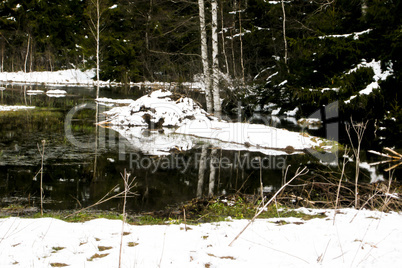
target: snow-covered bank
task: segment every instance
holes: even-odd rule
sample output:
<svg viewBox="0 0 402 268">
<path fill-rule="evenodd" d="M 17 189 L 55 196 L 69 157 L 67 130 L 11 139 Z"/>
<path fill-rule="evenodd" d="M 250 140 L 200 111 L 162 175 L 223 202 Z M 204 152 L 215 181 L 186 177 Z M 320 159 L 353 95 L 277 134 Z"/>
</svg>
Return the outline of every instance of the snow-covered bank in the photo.
<svg viewBox="0 0 402 268">
<path fill-rule="evenodd" d="M 400 257 L 402 253 L 402 230 L 400 226 L 402 215 L 397 213 L 382 213 L 374 211 L 358 211 L 351 209 L 344 209 L 339 212 L 333 222 L 334 210 L 312 210 L 313 213 L 325 212 L 327 218 L 307 220 L 296 218 L 277 218 L 256 220 L 231 247 L 228 245 L 247 223 L 247 220 L 240 220 L 203 224 L 191 227 L 186 231 L 183 225 L 163 225 L 145 226 L 125 225 L 124 229 L 122 257 L 122 267 L 260 267 L 264 266 L 275 267 L 396 267 L 401 265 Z M 83 223 L 68 223 L 51 218 L 35 219 L 7 218 L 0 220 L 0 267 L 49 267 L 53 264 L 65 264 L 69 267 L 118 267 L 122 222 L 118 220 L 98 219 Z"/>
<path fill-rule="evenodd" d="M 36 107 L 34 106 L 8 106 L 0 105 L 0 111 L 15 111 L 22 110 L 33 109 Z"/>
<path fill-rule="evenodd" d="M 79 86 L 92 86 L 96 85 L 95 74 L 95 69 L 83 71 L 79 69 L 68 69 L 58 71 L 28 72 L 26 73 L 21 71 L 17 72 L 0 72 L 0 84 L 41 84 L 58 86 L 56 85 Z M 173 88 L 180 85 L 192 90 L 203 90 L 203 84 L 199 82 L 172 83 L 166 82 L 149 82 L 148 81 L 136 83 L 130 81 L 130 86 L 147 87 L 154 89 L 167 88 Z M 100 86 L 121 86 L 123 83 L 108 81 L 100 81 Z M 6 88 L 1 85 L 0 90 L 4 90 Z"/>
<path fill-rule="evenodd" d="M 291 153 L 305 149 L 318 147 L 328 149 L 322 145 L 328 143 L 320 138 L 310 136 L 305 133 L 299 133 L 260 124 L 240 123 L 234 123 L 219 119 L 209 114 L 204 110 L 192 99 L 174 94 L 169 91 L 157 90 L 134 101 L 129 106 L 116 107 L 105 113 L 107 118 L 101 125 L 113 126 L 111 127 L 121 133 L 129 142 L 140 148 L 146 139 L 152 150 L 147 149 L 144 153 L 155 153 L 166 154 L 172 149 L 187 150 L 192 148 L 196 142 L 195 137 L 201 138 L 217 147 L 230 150 L 242 150 L 257 151 L 268 154 L 280 154 Z M 174 127 L 179 128 L 174 131 L 162 128 L 163 127 Z"/>
<path fill-rule="evenodd" d="M 0 72 L 0 82 L 15 83 L 34 84 L 61 85 L 59 84 L 68 85 L 94 85 L 94 80 L 92 79 L 95 75 L 94 69 L 90 70 L 82 71 L 78 69 L 69 69 L 65 70 L 51 72 L 47 71 L 41 72 L 32 72 L 26 73 L 21 71 L 19 72 Z"/>
</svg>

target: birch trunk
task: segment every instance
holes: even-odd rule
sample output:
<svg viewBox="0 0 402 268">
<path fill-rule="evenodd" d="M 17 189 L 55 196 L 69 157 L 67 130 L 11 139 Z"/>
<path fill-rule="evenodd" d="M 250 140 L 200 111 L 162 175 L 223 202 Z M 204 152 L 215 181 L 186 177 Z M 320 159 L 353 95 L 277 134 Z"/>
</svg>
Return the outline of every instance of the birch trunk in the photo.
<svg viewBox="0 0 402 268">
<path fill-rule="evenodd" d="M 25 58 L 24 67 L 24 71 L 26 74 L 27 70 L 27 65 L 29 53 L 30 45 L 30 35 L 28 35 L 27 46 L 26 54 Z"/>
<path fill-rule="evenodd" d="M 244 66 L 243 51 L 242 34 L 242 26 L 241 9 L 241 2 L 239 1 L 238 9 L 239 21 L 239 31 L 240 49 L 240 61 L 241 65 L 242 79 L 242 83 L 244 86 L 245 80 L 245 73 Z"/>
<path fill-rule="evenodd" d="M 205 13 L 204 0 L 198 0 L 199 12 L 200 26 L 201 48 L 201 56 L 203 68 L 203 75 L 205 86 L 205 91 L 207 111 L 212 113 L 213 107 L 211 91 L 211 87 L 210 70 L 208 60 L 207 36 L 206 30 L 205 17 Z"/>
<path fill-rule="evenodd" d="M 217 0 L 212 0 L 211 4 L 212 12 L 212 89 L 214 108 L 214 112 L 219 113 L 221 112 L 221 103 L 219 91 L 219 70 L 218 47 L 218 10 Z"/>
<path fill-rule="evenodd" d="M 229 69 L 228 58 L 226 53 L 225 38 L 224 20 L 223 19 L 223 5 L 222 3 L 221 10 L 221 30 L 222 46 L 222 50 L 225 61 L 226 76 L 227 75 L 229 78 Z"/>
<path fill-rule="evenodd" d="M 288 50 L 287 42 L 286 37 L 286 14 L 284 5 L 284 1 L 282 0 L 281 2 L 283 14 L 283 29 L 284 47 L 285 51 L 284 60 L 286 67 L 288 68 L 287 66 Z M 289 68 L 288 71 L 289 73 Z"/>
<path fill-rule="evenodd" d="M 100 15 L 101 17 L 100 10 L 100 5 L 99 0 L 97 0 L 96 5 L 97 18 L 96 27 L 96 77 L 97 81 L 96 82 L 97 85 L 96 98 L 99 98 L 99 74 L 100 64 L 99 60 L 100 50 Z"/>
</svg>

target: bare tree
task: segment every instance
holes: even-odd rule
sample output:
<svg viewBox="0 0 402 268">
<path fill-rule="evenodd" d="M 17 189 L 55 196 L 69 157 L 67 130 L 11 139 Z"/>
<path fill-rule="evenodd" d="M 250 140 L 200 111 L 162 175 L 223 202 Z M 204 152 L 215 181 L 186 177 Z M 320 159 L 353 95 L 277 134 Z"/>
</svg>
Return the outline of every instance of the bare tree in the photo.
<svg viewBox="0 0 402 268">
<path fill-rule="evenodd" d="M 286 37 L 286 15 L 284 3 L 284 0 L 281 0 L 282 9 L 283 13 L 283 32 L 284 46 L 285 52 L 284 57 L 284 61 L 287 68 L 288 51 L 288 47 Z M 289 73 L 289 68 L 288 71 Z"/>
<path fill-rule="evenodd" d="M 90 0 L 90 5 L 88 11 L 88 15 L 90 23 L 89 27 L 92 34 L 95 40 L 96 44 L 96 87 L 97 85 L 96 98 L 100 97 L 99 96 L 99 83 L 100 77 L 99 79 L 100 65 L 100 34 L 102 30 L 101 27 L 101 20 L 106 10 L 108 9 L 106 0 Z"/>
<path fill-rule="evenodd" d="M 31 37 L 29 33 L 28 35 L 27 46 L 25 58 L 24 67 L 24 71 L 26 74 L 27 70 L 27 65 L 29 53 L 30 47 L 30 43 Z"/>
</svg>

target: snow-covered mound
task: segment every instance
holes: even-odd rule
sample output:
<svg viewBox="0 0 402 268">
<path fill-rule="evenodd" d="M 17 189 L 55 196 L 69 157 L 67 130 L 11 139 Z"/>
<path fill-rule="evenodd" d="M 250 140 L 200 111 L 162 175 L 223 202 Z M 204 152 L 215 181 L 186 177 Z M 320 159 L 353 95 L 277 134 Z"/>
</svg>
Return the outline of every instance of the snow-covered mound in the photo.
<svg viewBox="0 0 402 268">
<path fill-rule="evenodd" d="M 149 126 L 150 128 L 171 127 L 175 127 L 180 126 L 189 121 L 198 119 L 203 120 L 214 120 L 195 101 L 189 98 L 174 94 L 172 92 L 164 90 L 157 90 L 134 101 L 128 106 L 114 108 L 105 113 L 107 119 L 104 124 L 124 126 Z"/>
<path fill-rule="evenodd" d="M 131 145 L 147 154 L 153 154 L 158 155 L 169 154 L 172 149 L 183 151 L 191 149 L 197 144 L 197 140 L 227 150 L 241 150 L 256 151 L 271 155 L 300 152 L 305 149 L 319 147 L 323 149 L 330 149 L 328 142 L 316 137 L 312 137 L 305 133 L 299 133 L 260 124 L 240 123 L 235 123 L 224 121 L 210 115 L 204 110 L 192 99 L 174 94 L 168 91 L 158 90 L 140 98 L 127 106 L 113 108 L 105 113 L 107 119 L 99 124 L 113 128 L 119 132 Z M 173 129 L 168 127 L 178 128 Z"/>
</svg>

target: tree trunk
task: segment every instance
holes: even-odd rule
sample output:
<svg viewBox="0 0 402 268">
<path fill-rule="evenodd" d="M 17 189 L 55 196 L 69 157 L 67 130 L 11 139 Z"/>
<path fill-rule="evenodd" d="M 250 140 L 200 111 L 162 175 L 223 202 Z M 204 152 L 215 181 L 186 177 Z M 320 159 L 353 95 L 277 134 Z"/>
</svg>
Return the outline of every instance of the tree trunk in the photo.
<svg viewBox="0 0 402 268">
<path fill-rule="evenodd" d="M 24 71 L 26 74 L 27 70 L 27 65 L 29 53 L 30 43 L 30 36 L 28 33 L 28 37 L 27 46 L 25 59 L 24 66 Z"/>
<path fill-rule="evenodd" d="M 96 31 L 96 77 L 97 81 L 96 83 L 97 85 L 96 98 L 99 98 L 99 75 L 100 63 L 99 59 L 100 49 L 100 5 L 99 0 L 97 0 L 96 5 L 97 14 Z"/>
<path fill-rule="evenodd" d="M 210 70 L 208 60 L 208 56 L 207 37 L 205 19 L 205 13 L 204 0 L 198 0 L 199 12 L 200 25 L 201 43 L 201 56 L 203 68 L 203 77 L 205 85 L 205 91 L 207 111 L 212 113 L 213 107 L 211 91 L 211 87 Z"/>
<path fill-rule="evenodd" d="M 242 34 L 242 27 L 241 10 L 241 2 L 239 1 L 238 9 L 239 19 L 239 31 L 240 49 L 240 60 L 241 64 L 242 80 L 243 85 L 244 85 L 245 79 L 244 60 L 243 57 L 243 51 Z"/>
<path fill-rule="evenodd" d="M 281 2 L 282 6 L 283 16 L 283 30 L 284 46 L 285 52 L 284 56 L 284 60 L 286 67 L 289 73 L 288 65 L 287 67 L 288 49 L 286 37 L 286 14 L 284 5 L 284 1 L 282 0 Z"/>
<path fill-rule="evenodd" d="M 222 3 L 221 10 L 221 28 L 222 46 L 222 50 L 225 61 L 226 76 L 227 75 L 229 78 L 229 69 L 228 58 L 226 53 L 225 38 L 224 24 L 223 15 L 223 5 Z"/>
<path fill-rule="evenodd" d="M 221 107 L 221 103 L 219 91 L 219 70 L 218 47 L 218 19 L 217 0 L 212 0 L 211 4 L 212 10 L 212 90 L 214 106 L 214 112 L 219 113 L 220 113 L 222 109 Z"/>
</svg>

